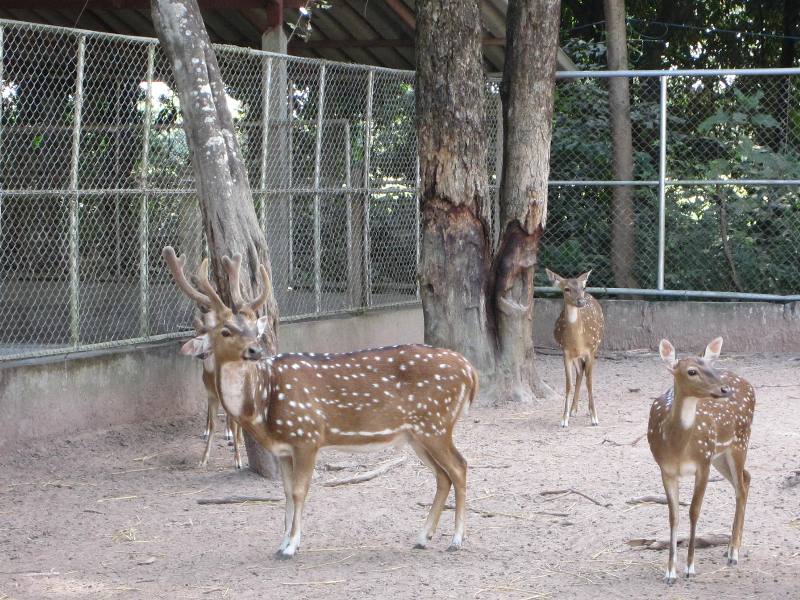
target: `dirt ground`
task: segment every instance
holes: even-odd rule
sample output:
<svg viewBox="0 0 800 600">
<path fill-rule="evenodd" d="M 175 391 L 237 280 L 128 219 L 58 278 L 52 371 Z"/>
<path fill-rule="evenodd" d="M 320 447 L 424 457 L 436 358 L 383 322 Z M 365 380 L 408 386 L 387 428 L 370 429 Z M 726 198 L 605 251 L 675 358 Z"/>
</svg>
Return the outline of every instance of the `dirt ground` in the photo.
<svg viewBox="0 0 800 600">
<path fill-rule="evenodd" d="M 585 403 L 567 431 L 558 427 L 562 402 L 556 400 L 528 407 L 473 408 L 457 427 L 456 443 L 470 463 L 468 491 L 470 509 L 465 548 L 456 553 L 445 552 L 453 527 L 453 511 L 445 511 L 438 534 L 426 551 L 411 549 L 433 494 L 434 478 L 407 449 L 365 454 L 324 451 L 308 502 L 301 553 L 291 562 L 272 557 L 281 537 L 284 516 L 280 485 L 232 468 L 232 452 L 220 436 L 208 468 L 198 468 L 204 413 L 188 419 L 126 427 L 30 445 L 0 458 L 0 599 L 15 598 L 342 598 L 510 598 L 800 598 L 800 487 L 786 486 L 787 475 L 800 466 L 800 356 L 724 356 L 719 365 L 745 375 L 757 389 L 757 404 L 748 467 L 753 475 L 740 566 L 727 568 L 721 546 L 698 550 L 697 577 L 668 587 L 661 580 L 668 553 L 628 547 L 625 540 L 641 537 L 664 538 L 669 534 L 665 505 L 628 505 L 630 497 L 663 493 L 659 473 L 644 438 L 650 400 L 670 385 L 669 375 L 656 355 L 606 356 L 594 371 L 601 426 L 590 428 Z M 728 533 L 734 513 L 734 497 L 728 482 L 711 480 L 698 527 L 701 533 Z M 319 484 L 375 465 L 402 453 L 408 460 L 377 479 L 354 485 L 323 487 Z M 541 355 L 538 360 L 545 378 L 559 391 L 564 389 L 560 357 Z M 233 495 L 269 497 L 280 501 L 201 506 L 199 500 Z M 568 488 L 583 492 L 600 504 L 575 494 L 542 496 L 542 492 Z M 688 530 L 688 508 L 682 508 L 681 532 Z M 682 484 L 682 500 L 691 497 L 691 481 Z M 682 573 L 686 550 L 681 548 L 679 568 Z"/>
</svg>

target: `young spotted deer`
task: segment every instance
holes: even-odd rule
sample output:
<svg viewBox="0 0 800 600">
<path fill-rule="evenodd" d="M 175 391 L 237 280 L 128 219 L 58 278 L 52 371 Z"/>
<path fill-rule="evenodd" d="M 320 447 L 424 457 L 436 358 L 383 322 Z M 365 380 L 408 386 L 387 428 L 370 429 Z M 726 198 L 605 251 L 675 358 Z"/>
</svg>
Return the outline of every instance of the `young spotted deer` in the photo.
<svg viewBox="0 0 800 600">
<path fill-rule="evenodd" d="M 729 566 L 737 564 L 750 480 L 745 464 L 755 404 L 754 389 L 748 382 L 730 371 L 718 371 L 711 366 L 720 353 L 723 340 L 720 336 L 709 343 L 702 357 L 692 357 L 676 360 L 674 347 L 666 339 L 660 342 L 660 354 L 673 375 L 674 386 L 654 401 L 651 408 L 647 436 L 652 453 L 660 468 L 669 508 L 670 536 L 670 550 L 665 582 L 672 583 L 676 580 L 677 538 L 680 477 L 694 475 L 695 481 L 690 510 L 690 535 L 685 576 L 690 577 L 696 573 L 694 561 L 696 528 L 711 464 L 733 485 L 737 499 L 730 543 L 726 554 Z"/>
<path fill-rule="evenodd" d="M 283 354 L 266 358 L 260 339 L 269 323 L 268 317 L 256 318 L 257 304 L 225 306 L 203 273 L 194 278 L 198 287 L 190 297 L 205 296 L 212 305 L 217 324 L 206 332 L 215 360 L 215 376 L 222 405 L 255 439 L 280 459 L 286 502 L 284 538 L 278 550 L 278 557 L 289 558 L 297 553 L 301 538 L 303 509 L 318 451 L 325 446 L 356 446 L 409 444 L 423 462 L 435 473 L 437 488 L 432 505 L 416 547 L 424 548 L 434 534 L 451 486 L 455 488 L 455 532 L 449 550 L 460 549 L 465 532 L 467 464 L 452 442 L 452 433 L 459 416 L 471 404 L 477 392 L 477 374 L 465 357 L 451 351 L 420 345 L 395 346 L 340 354 Z M 262 281 L 268 285 L 267 273 L 261 266 Z"/>
<path fill-rule="evenodd" d="M 565 403 L 561 426 L 568 427 L 569 417 L 577 414 L 581 382 L 585 374 L 589 410 L 592 426 L 600 425 L 593 397 L 593 367 L 597 352 L 602 339 L 604 323 L 601 305 L 585 290 L 590 271 L 572 279 L 564 278 L 546 268 L 547 276 L 551 282 L 563 291 L 564 306 L 555 324 L 554 333 L 555 340 L 564 351 L 565 385 Z M 574 393 L 570 409 L 570 392 L 574 382 Z"/>
<path fill-rule="evenodd" d="M 197 335 L 182 346 L 181 353 L 201 359 L 203 364 L 202 380 L 207 393 L 207 412 L 206 427 L 203 437 L 207 442 L 199 466 L 207 466 L 216 427 L 216 418 L 220 405 L 214 378 L 214 358 L 209 346 L 208 337 L 205 333 L 215 325 L 215 316 L 211 309 L 210 301 L 203 295 L 199 294 L 188 281 L 184 275 L 185 257 L 178 258 L 172 248 L 168 247 L 164 251 L 163 255 L 170 271 L 178 286 L 195 301 L 201 312 L 201 318 L 196 318 L 194 322 Z M 226 426 L 225 439 L 233 442 L 235 468 L 242 469 L 240 449 L 242 434 L 239 426 L 226 410 Z M 207 258 L 198 266 L 198 273 L 207 273 Z"/>
</svg>

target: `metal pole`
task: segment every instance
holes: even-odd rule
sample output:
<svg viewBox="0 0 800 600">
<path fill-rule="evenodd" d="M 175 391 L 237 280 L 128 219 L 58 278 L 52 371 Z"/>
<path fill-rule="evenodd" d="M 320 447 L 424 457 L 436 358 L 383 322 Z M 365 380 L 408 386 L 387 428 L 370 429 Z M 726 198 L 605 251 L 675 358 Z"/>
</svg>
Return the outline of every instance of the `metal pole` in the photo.
<svg viewBox="0 0 800 600">
<path fill-rule="evenodd" d="M 146 76 L 147 82 L 144 117 L 144 123 L 142 149 L 142 163 L 139 186 L 144 191 L 140 196 L 140 214 L 139 235 L 140 257 L 139 272 L 140 324 L 139 328 L 141 337 L 148 337 L 149 333 L 149 198 L 147 187 L 149 160 L 150 133 L 152 114 L 152 90 L 154 71 L 154 58 L 155 46 L 151 43 L 148 47 Z"/>
<path fill-rule="evenodd" d="M 79 204 L 78 195 L 79 173 L 79 161 L 83 92 L 84 61 L 85 53 L 85 36 L 81 35 L 78 40 L 77 57 L 77 66 L 74 105 L 74 110 L 71 152 L 71 163 L 69 183 L 70 198 L 69 203 L 69 229 L 68 242 L 69 264 L 69 298 L 70 320 L 70 340 L 73 346 L 78 346 L 80 337 L 79 288 Z"/>
<path fill-rule="evenodd" d="M 320 196 L 319 192 L 321 173 L 321 153 L 323 120 L 324 106 L 326 65 L 324 63 L 320 68 L 319 75 L 317 127 L 316 135 L 314 181 L 315 194 L 314 199 L 314 279 L 315 311 L 318 315 L 321 311 L 322 289 L 321 262 L 321 217 Z"/>
<path fill-rule="evenodd" d="M 363 233 L 364 243 L 364 304 L 368 309 L 372 304 L 372 294 L 370 236 L 370 204 L 371 200 L 370 185 L 370 164 L 371 142 L 372 114 L 375 69 L 369 68 L 368 77 L 365 122 L 364 155 L 364 190 L 365 188 Z"/>
<path fill-rule="evenodd" d="M 618 288 L 590 287 L 585 290 L 596 295 L 623 295 L 688 299 L 692 298 L 707 299 L 781 302 L 786 303 L 800 301 L 800 295 L 785 295 L 750 293 L 717 291 L 679 290 L 660 290 L 633 288 Z M 548 286 L 535 287 L 536 294 L 547 293 L 558 293 L 563 291 L 559 288 Z"/>
<path fill-rule="evenodd" d="M 0 84 L 2 84 L 4 72 L 4 27 L 0 24 Z M 2 220 L 3 208 L 3 200 L 2 187 L 0 187 L 0 257 L 2 257 L 3 241 L 3 224 Z M 2 126 L 2 119 L 3 115 L 2 110 L 2 101 L 0 98 L 0 157 L 6 156 L 2 148 L 2 135 L 3 131 Z M 0 178 L 0 183 L 2 183 L 2 178 Z"/>
<path fill-rule="evenodd" d="M 415 220 L 415 244 L 416 268 L 415 272 L 418 274 L 419 270 L 421 251 L 421 186 L 420 165 L 419 154 L 417 154 L 416 161 L 415 190 L 414 196 Z M 417 300 L 420 300 L 419 276 L 415 277 L 415 292 Z"/>
<path fill-rule="evenodd" d="M 349 122 L 346 122 L 344 127 L 345 137 L 345 176 L 346 202 L 346 253 L 347 265 L 346 269 L 348 300 L 349 308 L 356 308 L 354 267 L 353 252 L 353 217 L 352 194 L 350 190 L 352 186 L 351 175 L 351 151 L 350 128 Z"/>
<path fill-rule="evenodd" d="M 287 140 L 288 150 L 287 189 L 289 190 L 288 197 L 288 279 L 291 286 L 294 282 L 293 235 L 293 196 L 292 192 L 293 178 L 293 112 L 294 82 L 290 80 L 287 104 Z"/>
<path fill-rule="evenodd" d="M 267 56 L 265 59 L 265 65 L 262 80 L 263 87 L 262 100 L 262 146 L 260 172 L 260 180 L 261 200 L 259 217 L 261 230 L 266 234 L 266 207 L 267 195 L 262 193 L 266 189 L 267 183 L 267 161 L 269 138 L 269 122 L 270 102 L 272 71 L 272 57 Z"/>
<path fill-rule="evenodd" d="M 659 206 L 658 262 L 657 289 L 664 290 L 665 261 L 665 197 L 667 125 L 667 76 L 660 76 L 660 123 L 659 146 L 659 186 L 658 190 Z"/>
</svg>

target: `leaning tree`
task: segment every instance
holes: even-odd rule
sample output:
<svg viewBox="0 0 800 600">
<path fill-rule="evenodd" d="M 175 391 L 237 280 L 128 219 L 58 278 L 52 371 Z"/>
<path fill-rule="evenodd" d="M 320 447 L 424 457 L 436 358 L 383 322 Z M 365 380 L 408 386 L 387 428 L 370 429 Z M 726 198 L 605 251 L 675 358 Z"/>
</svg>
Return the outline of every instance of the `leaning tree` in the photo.
<svg viewBox="0 0 800 600">
<path fill-rule="evenodd" d="M 172 67 L 197 187 L 197 195 L 207 241 L 213 279 L 223 300 L 231 306 L 231 290 L 221 258 L 226 255 L 243 254 L 241 285 L 243 295 L 253 297 L 261 284 L 258 280 L 258 264 L 264 264 L 271 278 L 269 249 L 264 234 L 259 226 L 250 189 L 247 173 L 236 136 L 219 67 L 196 0 L 152 0 L 153 22 L 163 50 Z M 276 478 L 278 471 L 277 462 L 245 432 L 245 438 L 250 468 L 267 477 Z M 266 341 L 267 350 L 274 355 L 277 351 L 278 307 L 271 291 L 264 309 L 272 322 Z"/>
<path fill-rule="evenodd" d="M 533 359 L 533 280 L 539 244 L 546 222 L 550 148 L 560 0 L 511 0 L 508 5 L 506 61 L 501 89 L 503 105 L 503 168 L 500 187 L 500 211 L 495 225 L 502 234 L 496 251 L 492 251 L 486 156 L 485 82 L 481 62 L 481 20 L 478 0 L 417 0 L 417 58 L 416 92 L 423 221 L 420 285 L 427 343 L 450 347 L 464 353 L 481 372 L 484 395 L 492 399 L 529 400 L 549 393 L 536 374 Z"/>
</svg>

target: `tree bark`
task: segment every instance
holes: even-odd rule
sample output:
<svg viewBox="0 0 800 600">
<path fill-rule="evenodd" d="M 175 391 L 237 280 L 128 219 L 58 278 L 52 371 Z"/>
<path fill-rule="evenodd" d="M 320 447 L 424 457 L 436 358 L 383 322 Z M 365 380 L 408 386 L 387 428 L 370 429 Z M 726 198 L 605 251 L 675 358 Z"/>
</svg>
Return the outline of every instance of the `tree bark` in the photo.
<svg viewBox="0 0 800 600">
<path fill-rule="evenodd" d="M 635 249 L 635 218 L 633 202 L 633 188 L 629 186 L 614 186 L 613 191 L 612 251 L 611 260 L 615 283 L 619 287 L 638 288 L 632 273 Z M 629 82 L 628 78 L 609 78 L 609 103 L 612 134 L 613 158 L 613 176 L 615 180 L 629 181 L 633 179 L 633 156 Z M 607 37 L 607 65 L 609 70 L 626 70 L 628 65 L 624 0 L 604 0 Z"/>
<path fill-rule="evenodd" d="M 423 303 L 426 342 L 460 351 L 479 369 L 483 399 L 529 401 L 550 391 L 537 379 L 533 361 L 533 278 L 539 241 L 545 226 L 560 0 L 513 0 L 509 3 L 506 60 L 503 84 L 503 128 L 504 142 L 499 223 L 502 234 L 496 257 L 492 258 L 489 221 L 490 201 L 487 191 L 485 89 L 480 50 L 480 12 L 477 0 L 419 0 L 417 4 L 417 116 L 422 188 L 423 234 L 420 271 L 420 291 Z"/>
<path fill-rule="evenodd" d="M 243 254 L 242 294 L 252 298 L 263 283 L 258 281 L 258 265 L 263 263 L 271 275 L 269 251 L 255 212 L 246 170 L 234 130 L 232 117 L 227 105 L 225 90 L 214 51 L 212 47 L 196 0 L 152 0 L 153 23 L 163 49 L 171 63 L 183 117 L 183 123 L 194 171 L 200 208 L 208 244 L 213 279 L 224 301 L 230 303 L 230 289 L 221 260 L 222 255 Z M 276 478 L 278 473 L 276 460 L 245 433 L 250 468 L 267 477 Z M 277 351 L 278 310 L 274 297 L 271 293 L 264 309 L 272 321 L 266 342 L 268 351 L 273 354 Z"/>
<path fill-rule="evenodd" d="M 483 375 L 494 370 L 493 342 L 487 298 L 490 265 L 489 210 L 484 96 L 485 86 L 481 60 L 481 18 L 477 0 L 418 0 L 416 36 L 417 61 L 416 82 L 416 106 L 422 194 L 422 239 L 420 263 L 420 293 L 423 305 L 426 343 L 451 348 L 464 354 Z"/>
<path fill-rule="evenodd" d="M 540 240 L 546 224 L 555 76 L 560 17 L 560 0 L 511 0 L 508 5 L 506 58 L 501 89 L 503 108 L 503 165 L 500 188 L 500 222 L 502 237 L 493 263 L 491 299 L 496 323 L 496 386 L 514 401 L 529 401 L 547 393 L 537 375 L 534 363 L 533 318 L 534 277 Z"/>
</svg>

